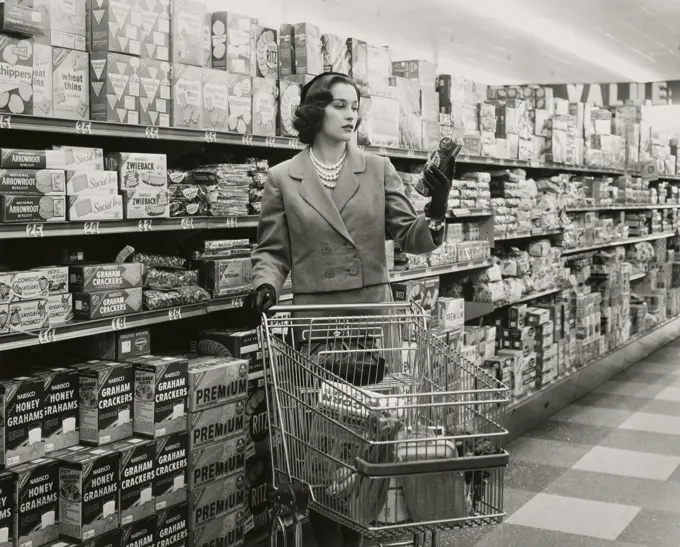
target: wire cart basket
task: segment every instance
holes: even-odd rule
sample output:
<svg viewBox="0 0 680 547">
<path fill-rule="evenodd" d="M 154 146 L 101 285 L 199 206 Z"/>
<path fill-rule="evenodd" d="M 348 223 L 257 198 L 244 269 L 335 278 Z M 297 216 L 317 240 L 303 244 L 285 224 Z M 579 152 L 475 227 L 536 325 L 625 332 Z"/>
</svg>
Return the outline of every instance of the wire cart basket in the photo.
<svg viewBox="0 0 680 547">
<path fill-rule="evenodd" d="M 505 450 L 506 430 L 499 424 L 510 390 L 490 374 L 463 359 L 446 342 L 432 335 L 428 328 L 429 316 L 416 304 L 394 303 L 345 306 L 280 306 L 273 309 L 277 315 L 263 318 L 260 335 L 264 356 L 274 488 L 304 487 L 309 497 L 309 508 L 360 534 L 369 543 L 397 542 L 410 535 L 422 539 L 430 534 L 432 547 L 438 547 L 441 532 L 461 527 L 499 524 L 503 517 L 503 476 L 509 457 Z"/>
</svg>

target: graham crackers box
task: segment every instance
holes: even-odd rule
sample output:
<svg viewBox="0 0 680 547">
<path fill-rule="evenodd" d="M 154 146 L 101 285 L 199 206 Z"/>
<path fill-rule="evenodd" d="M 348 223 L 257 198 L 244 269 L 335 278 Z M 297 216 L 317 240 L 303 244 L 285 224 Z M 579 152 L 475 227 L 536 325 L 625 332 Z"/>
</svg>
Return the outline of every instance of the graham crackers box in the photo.
<svg viewBox="0 0 680 547">
<path fill-rule="evenodd" d="M 244 524 L 245 516 L 244 511 L 238 510 L 237 511 L 206 522 L 196 527 L 190 531 L 189 544 L 193 547 L 213 547 L 217 546 L 230 547 L 240 547 L 244 542 Z"/>
<path fill-rule="evenodd" d="M 16 475 L 9 471 L 0 471 L 0 547 L 15 547 L 14 538 L 15 520 L 17 519 L 16 490 Z"/>
<path fill-rule="evenodd" d="M 171 54 L 173 63 L 200 67 L 204 66 L 204 38 L 203 29 L 206 11 L 205 1 L 200 0 L 173 0 L 172 5 L 173 13 L 171 35 Z"/>
<path fill-rule="evenodd" d="M 90 361 L 76 366 L 79 372 L 79 394 L 80 440 L 81 444 L 98 446 L 133 437 L 133 409 L 134 369 L 132 364 L 104 361 Z"/>
<path fill-rule="evenodd" d="M 189 496 L 189 528 L 192 530 L 211 520 L 236 511 L 241 510 L 245 507 L 245 479 L 244 472 L 236 475 L 215 481 L 193 490 Z"/>
<path fill-rule="evenodd" d="M 89 8 L 91 40 L 91 52 L 105 51 L 140 56 L 141 52 L 142 26 L 142 17 L 139 2 L 130 2 L 126 0 L 88 0 L 90 4 Z"/>
<path fill-rule="evenodd" d="M 202 115 L 203 105 L 203 94 L 202 85 L 203 69 L 199 66 L 192 66 L 187 64 L 173 63 L 172 68 L 173 114 L 173 119 L 174 127 L 180 127 L 198 129 L 203 127 Z"/>
<path fill-rule="evenodd" d="M 76 317 L 84 319 L 100 319 L 135 313 L 142 311 L 142 287 L 137 288 L 116 290 L 107 290 L 95 292 L 79 292 L 73 294 L 74 306 L 74 313 Z"/>
<path fill-rule="evenodd" d="M 86 541 L 105 534 L 118 528 L 120 520 L 119 505 L 120 456 L 117 451 L 107 448 L 97 448 L 79 451 L 59 457 L 59 514 L 61 535 L 77 540 Z"/>
<path fill-rule="evenodd" d="M 237 401 L 200 411 L 189 413 L 189 447 L 192 451 L 198 448 L 234 437 L 242 436 L 246 430 L 246 423 L 244 413 L 244 401 Z"/>
<path fill-rule="evenodd" d="M 42 432 L 44 413 L 44 384 L 40 378 L 19 377 L 14 379 L 0 382 L 0 388 L 3 404 L 1 408 L 4 426 L 0 433 L 2 443 L 0 449 L 5 467 L 10 467 L 29 462 L 45 456 L 45 444 Z"/>
<path fill-rule="evenodd" d="M 229 74 L 229 83 L 228 87 L 229 103 L 229 114 L 228 123 L 229 131 L 235 132 L 243 134 L 252 132 L 252 102 L 253 98 L 252 77 L 238 74 Z"/>
<path fill-rule="evenodd" d="M 15 522 L 14 536 L 18 545 L 31 545 L 39 547 L 57 539 L 59 535 L 59 461 L 49 458 L 41 458 L 15 467 L 11 470 L 17 476 L 16 487 L 16 496 L 18 513 Z"/>
<path fill-rule="evenodd" d="M 131 438 L 113 444 L 111 448 L 118 451 L 120 455 L 120 518 L 121 526 L 125 526 L 145 519 L 155 513 L 155 501 L 153 495 L 153 485 L 155 477 L 154 470 L 156 451 L 156 443 L 150 440 Z"/>
<path fill-rule="evenodd" d="M 189 436 L 187 432 L 178 432 L 156 440 L 155 480 L 153 493 L 157 512 L 187 500 L 187 472 L 189 453 Z"/>
<path fill-rule="evenodd" d="M 43 380 L 44 387 L 43 416 L 43 433 L 46 453 L 48 453 L 78 445 L 80 439 L 79 430 L 79 374 L 77 370 L 59 367 L 43 371 L 35 376 Z"/>
<path fill-rule="evenodd" d="M 144 519 L 139 520 L 123 527 L 121 531 L 122 541 L 122 547 L 151 547 L 154 543 L 156 539 L 156 529 L 157 519 L 155 514 Z"/>
<path fill-rule="evenodd" d="M 189 535 L 189 511 L 187 502 L 183 502 L 157 513 L 156 518 L 156 527 L 157 547 L 183 547 L 187 544 L 187 540 Z"/>
<path fill-rule="evenodd" d="M 33 40 L 16 38 L 0 34 L 0 57 L 2 61 L 0 65 L 3 69 L 0 73 L 0 89 L 4 92 L 0 94 L 0 113 L 20 114 L 33 115 Z"/>
<path fill-rule="evenodd" d="M 278 86 L 275 80 L 268 78 L 258 78 L 253 79 L 252 124 L 252 132 L 254 135 L 267 136 L 276 136 L 276 131 L 278 108 Z"/>
<path fill-rule="evenodd" d="M 198 411 L 246 398 L 248 391 L 248 362 L 242 359 L 235 359 L 228 357 L 220 357 L 205 356 L 197 358 L 193 358 L 189 361 L 188 368 L 189 395 L 188 400 L 188 408 L 192 411 Z M 199 351 L 204 350 L 209 351 L 209 346 L 215 343 L 208 339 L 202 339 L 196 343 Z"/>
<path fill-rule="evenodd" d="M 171 0 L 141 0 L 141 22 L 142 36 L 141 43 L 142 57 L 153 60 L 166 62 L 170 61 L 171 4 Z"/>
<path fill-rule="evenodd" d="M 207 68 L 203 68 L 203 101 L 202 120 L 204 128 L 216 131 L 228 131 L 228 90 L 229 76 L 225 71 Z"/>
<path fill-rule="evenodd" d="M 52 60 L 53 50 L 51 46 L 42 44 L 34 43 L 33 56 L 33 115 L 43 117 L 53 117 L 53 101 Z"/>
<path fill-rule="evenodd" d="M 99 291 L 107 289 L 115 290 L 141 287 L 142 283 L 142 265 L 138 263 L 113 263 L 109 264 L 78 265 L 69 267 L 69 275 L 70 287 L 72 291 L 79 292 Z"/>
<path fill-rule="evenodd" d="M 135 125 L 139 125 L 140 69 L 140 58 L 119 53 L 100 51 L 90 53 L 90 116 L 92 120 Z"/>
<path fill-rule="evenodd" d="M 108 169 L 118 171 L 120 190 L 162 190 L 167 188 L 167 158 L 165 154 L 127 153 L 110 153 L 106 159 Z"/>
<path fill-rule="evenodd" d="M 229 440 L 212 444 L 191 452 L 189 460 L 188 478 L 189 482 L 189 491 L 194 492 L 198 487 L 236 474 L 243 473 L 246 461 L 245 450 L 245 442 L 243 438 L 236 437 Z"/>
<path fill-rule="evenodd" d="M 188 360 L 180 357 L 160 356 L 147 355 L 128 360 L 135 368 L 135 392 L 134 433 L 138 435 L 153 438 L 161 437 L 171 433 L 187 431 L 187 417 L 186 413 L 188 389 Z"/>
<path fill-rule="evenodd" d="M 89 120 L 89 65 L 87 52 L 54 47 L 52 53 L 53 117 L 74 120 Z"/>
<path fill-rule="evenodd" d="M 172 123 L 172 104 L 170 74 L 171 64 L 165 61 L 142 58 L 140 62 L 140 91 L 139 108 L 140 124 L 147 126 L 170 127 Z"/>
</svg>

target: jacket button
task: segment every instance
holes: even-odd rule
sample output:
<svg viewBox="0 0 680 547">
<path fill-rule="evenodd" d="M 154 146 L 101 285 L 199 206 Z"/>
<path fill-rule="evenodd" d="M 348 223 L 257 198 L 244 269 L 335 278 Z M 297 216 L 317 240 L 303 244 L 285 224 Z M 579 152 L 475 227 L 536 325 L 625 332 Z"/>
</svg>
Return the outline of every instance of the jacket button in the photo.
<svg viewBox="0 0 680 547">
<path fill-rule="evenodd" d="M 353 267 L 353 268 L 350 269 L 350 274 L 353 275 L 357 275 L 357 269 Z"/>
<path fill-rule="evenodd" d="M 326 278 L 333 278 L 334 276 L 334 272 L 331 270 L 326 270 L 325 274 Z"/>
<path fill-rule="evenodd" d="M 345 244 L 345 245 L 348 250 L 352 250 L 354 249 L 354 245 L 353 244 L 348 242 L 348 243 Z"/>
<path fill-rule="evenodd" d="M 332 251 L 331 250 L 330 246 L 326 245 L 322 247 L 322 251 L 324 254 L 328 254 Z"/>
</svg>

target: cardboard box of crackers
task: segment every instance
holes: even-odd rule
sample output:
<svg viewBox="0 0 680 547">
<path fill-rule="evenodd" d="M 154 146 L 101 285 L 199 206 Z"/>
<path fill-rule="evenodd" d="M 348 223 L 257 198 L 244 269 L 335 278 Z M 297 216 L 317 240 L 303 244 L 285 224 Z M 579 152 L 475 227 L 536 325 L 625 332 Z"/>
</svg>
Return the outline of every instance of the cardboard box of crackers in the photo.
<svg viewBox="0 0 680 547">
<path fill-rule="evenodd" d="M 179 432 L 160 438 L 156 440 L 156 453 L 154 489 L 154 495 L 156 506 L 156 511 L 160 511 L 169 507 L 187 501 L 187 472 L 189 457 L 189 436 L 187 432 Z"/>
<path fill-rule="evenodd" d="M 107 52 L 122 53 L 136 56 L 140 56 L 141 52 L 142 26 L 142 17 L 139 2 L 129 2 L 125 0 L 88 0 L 91 4 L 88 11 L 91 37 L 90 52 Z"/>
<path fill-rule="evenodd" d="M 206 11 L 206 6 L 204 0 L 173 0 L 172 5 L 171 54 L 173 63 L 200 67 L 204 66 L 204 36 L 203 29 Z"/>
<path fill-rule="evenodd" d="M 23 39 L 4 35 L 0 35 L 0 68 L 0 88 L 2 92 L 0 96 L 0 113 L 22 114 L 33 115 L 33 77 L 34 73 L 33 58 L 33 39 Z"/>
<path fill-rule="evenodd" d="M 173 123 L 174 127 L 180 127 L 198 129 L 202 128 L 203 124 L 202 118 L 203 104 L 203 90 L 202 86 L 203 78 L 203 68 L 199 66 L 194 66 L 186 64 L 173 63 L 172 68 L 172 79 L 171 81 L 173 97 Z"/>
<path fill-rule="evenodd" d="M 172 104 L 170 75 L 171 65 L 165 61 L 142 58 L 140 62 L 140 76 L 139 113 L 141 125 L 149 126 L 170 127 L 172 123 L 172 117 L 173 109 Z"/>
<path fill-rule="evenodd" d="M 229 104 L 228 95 L 229 76 L 225 71 L 207 68 L 203 68 L 203 98 L 202 121 L 204 128 L 216 131 L 228 131 Z"/>
<path fill-rule="evenodd" d="M 140 69 L 140 59 L 134 56 L 111 52 L 100 51 L 90 53 L 90 115 L 92 120 L 135 125 L 139 125 Z"/>
<path fill-rule="evenodd" d="M 45 390 L 44 383 L 40 378 L 32 377 L 20 377 L 10 380 L 0 381 L 0 390 L 3 394 L 2 400 L 3 406 L 1 410 L 4 427 L 0 429 L 0 456 L 5 467 L 10 467 L 25 463 L 44 457 L 45 453 L 45 444 L 42 432 L 42 424 L 45 400 L 44 396 Z"/>
<path fill-rule="evenodd" d="M 54 47 L 52 57 L 53 113 L 54 117 L 75 120 L 89 120 L 89 60 L 88 53 L 80 51 Z"/>
</svg>

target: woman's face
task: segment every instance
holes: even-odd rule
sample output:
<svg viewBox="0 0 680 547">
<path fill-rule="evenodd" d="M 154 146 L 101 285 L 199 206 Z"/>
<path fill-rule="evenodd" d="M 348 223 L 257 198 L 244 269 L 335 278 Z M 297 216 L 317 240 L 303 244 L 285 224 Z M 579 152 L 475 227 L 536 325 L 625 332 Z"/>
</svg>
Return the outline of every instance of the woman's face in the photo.
<svg viewBox="0 0 680 547">
<path fill-rule="evenodd" d="M 325 109 L 325 114 L 321 132 L 328 138 L 339 141 L 350 141 L 353 133 L 356 127 L 359 115 L 359 102 L 356 90 L 353 86 L 345 83 L 337 83 L 330 89 L 334 99 Z"/>
</svg>

